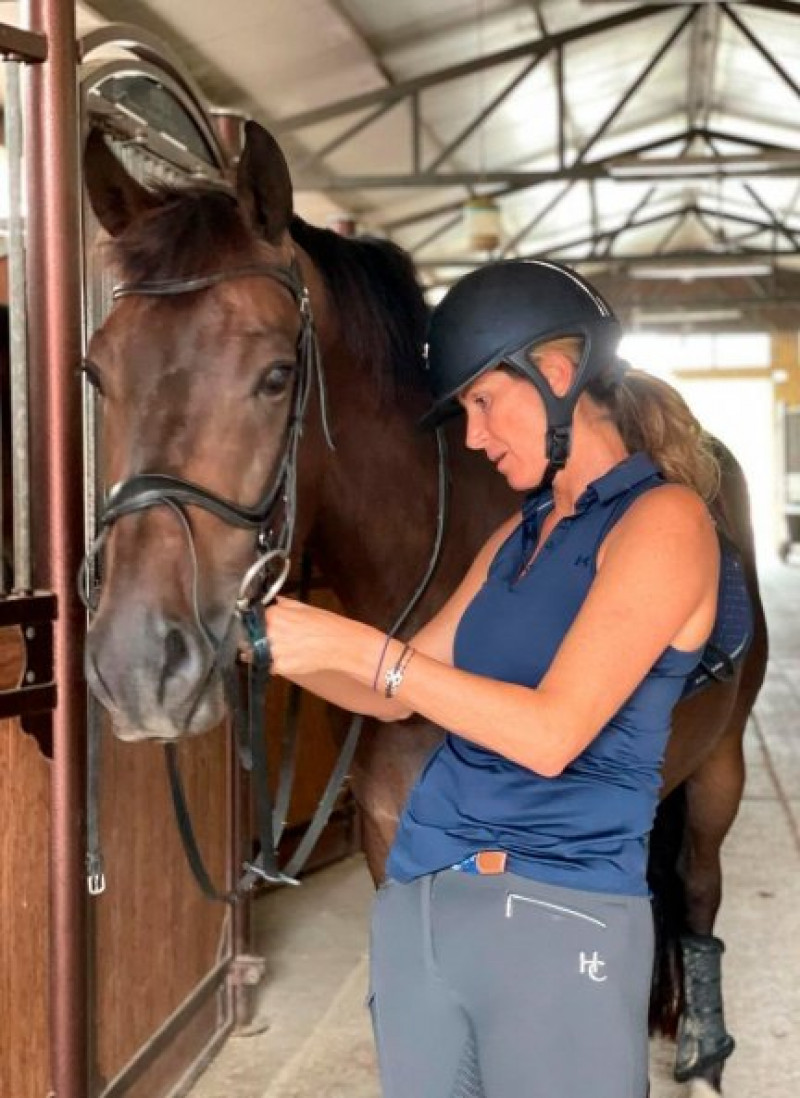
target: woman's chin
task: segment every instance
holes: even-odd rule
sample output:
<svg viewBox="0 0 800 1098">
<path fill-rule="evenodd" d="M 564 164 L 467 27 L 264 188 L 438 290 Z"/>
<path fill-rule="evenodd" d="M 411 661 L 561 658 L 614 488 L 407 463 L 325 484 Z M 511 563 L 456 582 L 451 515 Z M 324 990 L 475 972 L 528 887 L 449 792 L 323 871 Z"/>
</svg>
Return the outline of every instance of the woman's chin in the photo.
<svg viewBox="0 0 800 1098">
<path fill-rule="evenodd" d="M 522 492 L 528 491 L 535 487 L 539 482 L 541 475 L 537 481 L 529 472 L 526 476 L 524 471 L 520 471 L 510 464 L 507 469 L 501 468 L 502 461 L 498 467 L 498 471 L 504 478 L 509 486 L 513 491 Z"/>
<path fill-rule="evenodd" d="M 538 475 L 517 476 L 511 475 L 506 475 L 505 479 L 512 490 L 516 492 L 527 493 L 537 490 L 541 484 L 543 474 L 539 473 Z"/>
<path fill-rule="evenodd" d="M 535 469 L 524 468 L 521 461 L 506 454 L 494 465 L 496 470 L 506 481 L 511 490 L 517 492 L 527 492 L 537 488 L 541 482 L 544 470 L 540 467 Z"/>
</svg>

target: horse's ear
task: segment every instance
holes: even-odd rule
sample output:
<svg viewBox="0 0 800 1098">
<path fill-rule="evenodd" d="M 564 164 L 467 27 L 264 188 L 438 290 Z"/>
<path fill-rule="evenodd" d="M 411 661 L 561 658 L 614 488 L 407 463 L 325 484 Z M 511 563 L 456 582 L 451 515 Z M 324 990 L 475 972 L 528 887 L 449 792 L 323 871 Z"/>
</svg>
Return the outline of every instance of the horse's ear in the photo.
<svg viewBox="0 0 800 1098">
<path fill-rule="evenodd" d="M 86 186 L 92 208 L 104 229 L 112 236 L 117 237 L 140 215 L 157 204 L 156 198 L 130 175 L 110 150 L 99 130 L 92 129 L 88 136 L 84 152 L 84 174 Z"/>
<path fill-rule="evenodd" d="M 238 166 L 236 184 L 238 196 L 248 213 L 251 223 L 258 233 L 271 243 L 278 244 L 289 228 L 293 212 L 293 191 L 288 167 L 282 151 L 271 134 L 255 122 L 249 120 L 245 126 L 245 143 Z"/>
</svg>

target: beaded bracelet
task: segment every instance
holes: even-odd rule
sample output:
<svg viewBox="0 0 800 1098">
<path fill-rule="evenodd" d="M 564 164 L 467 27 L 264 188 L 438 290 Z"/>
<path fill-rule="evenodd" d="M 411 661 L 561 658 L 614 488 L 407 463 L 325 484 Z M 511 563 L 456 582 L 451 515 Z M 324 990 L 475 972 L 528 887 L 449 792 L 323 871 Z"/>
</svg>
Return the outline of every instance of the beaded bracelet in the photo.
<svg viewBox="0 0 800 1098">
<path fill-rule="evenodd" d="M 412 658 L 417 651 L 406 643 L 399 658 L 393 667 L 386 671 L 384 678 L 385 687 L 384 694 L 386 698 L 394 698 L 403 680 L 404 675 Z"/>
</svg>

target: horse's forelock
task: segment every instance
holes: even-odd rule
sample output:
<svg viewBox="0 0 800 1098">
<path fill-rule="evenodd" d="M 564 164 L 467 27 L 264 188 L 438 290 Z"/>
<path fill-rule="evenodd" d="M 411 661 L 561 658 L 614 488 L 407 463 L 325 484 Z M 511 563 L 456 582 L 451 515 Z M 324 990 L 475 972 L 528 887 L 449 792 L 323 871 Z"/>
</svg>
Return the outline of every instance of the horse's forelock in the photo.
<svg viewBox="0 0 800 1098">
<path fill-rule="evenodd" d="M 423 385 L 422 354 L 427 311 L 410 257 L 390 242 L 367 237 L 351 240 L 293 218 L 291 235 L 319 268 L 342 323 L 343 336 L 351 355 L 373 371 L 373 380 L 379 390 L 388 394 L 396 388 L 413 390 Z M 124 282 L 139 282 L 198 276 L 258 259 L 262 245 L 234 194 L 220 187 L 204 184 L 190 187 L 162 185 L 152 188 L 158 203 L 132 223 L 112 244 L 117 268 Z"/>
<path fill-rule="evenodd" d="M 258 241 L 234 195 L 221 188 L 204 185 L 189 187 L 173 187 L 162 185 L 152 189 L 159 203 L 135 221 L 113 244 L 114 258 L 124 280 L 132 282 L 151 281 L 201 275 L 254 258 L 258 251 Z"/>
</svg>

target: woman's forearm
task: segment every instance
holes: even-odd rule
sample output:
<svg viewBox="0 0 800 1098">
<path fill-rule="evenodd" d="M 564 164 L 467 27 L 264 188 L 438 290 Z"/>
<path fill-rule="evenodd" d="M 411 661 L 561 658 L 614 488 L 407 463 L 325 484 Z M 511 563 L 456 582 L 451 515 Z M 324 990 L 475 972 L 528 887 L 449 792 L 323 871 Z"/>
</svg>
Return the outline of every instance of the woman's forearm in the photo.
<svg viewBox="0 0 800 1098">
<path fill-rule="evenodd" d="M 561 744 L 553 743 L 548 733 L 550 724 L 543 698 L 529 688 L 501 682 L 459 670 L 416 652 L 406 666 L 399 688 L 404 704 L 435 723 L 545 775 L 557 774 L 563 765 Z M 369 690 L 374 677 L 368 649 L 362 646 L 353 646 L 337 653 L 342 675 Z M 385 674 L 403 661 L 405 646 L 402 641 L 392 639 L 387 646 L 381 670 L 381 691 L 385 682 Z M 386 704 L 398 704 L 393 698 Z"/>
<path fill-rule="evenodd" d="M 343 673 L 331 671 L 292 676 L 287 676 L 292 682 L 329 702 L 346 710 L 388 722 L 406 719 L 413 712 L 405 704 L 393 699 L 386 699 L 381 691 L 372 689 L 371 685 L 366 685 Z"/>
</svg>

